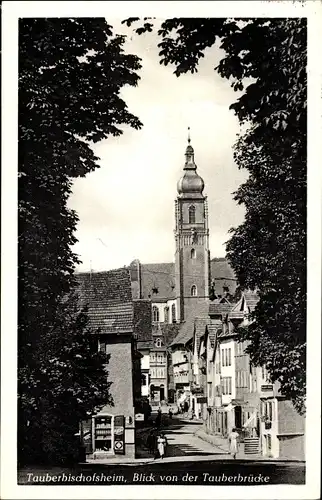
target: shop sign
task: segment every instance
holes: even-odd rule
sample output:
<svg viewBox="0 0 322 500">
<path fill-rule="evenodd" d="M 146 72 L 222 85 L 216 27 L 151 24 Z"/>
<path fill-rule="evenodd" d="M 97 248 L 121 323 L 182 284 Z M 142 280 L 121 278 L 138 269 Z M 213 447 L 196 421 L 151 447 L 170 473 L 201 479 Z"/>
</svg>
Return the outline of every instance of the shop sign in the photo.
<svg viewBox="0 0 322 500">
<path fill-rule="evenodd" d="M 125 419 L 123 415 L 118 415 L 120 416 L 115 416 L 114 421 L 114 450 L 115 454 L 124 454 L 125 448 Z"/>
</svg>

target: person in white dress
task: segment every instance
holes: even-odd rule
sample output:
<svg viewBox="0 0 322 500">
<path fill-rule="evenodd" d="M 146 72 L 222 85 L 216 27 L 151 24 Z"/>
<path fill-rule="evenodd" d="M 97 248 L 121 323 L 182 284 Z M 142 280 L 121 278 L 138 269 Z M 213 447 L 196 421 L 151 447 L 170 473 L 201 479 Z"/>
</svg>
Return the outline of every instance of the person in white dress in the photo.
<svg viewBox="0 0 322 500">
<path fill-rule="evenodd" d="M 235 428 L 233 428 L 231 433 L 230 433 L 228 438 L 229 440 L 229 445 L 230 453 L 235 460 L 238 452 L 238 441 L 239 435 Z"/>
<path fill-rule="evenodd" d="M 159 454 L 161 458 L 162 459 L 163 459 L 165 451 L 166 440 L 164 436 L 163 435 L 159 435 L 157 439 L 157 447 Z"/>
</svg>

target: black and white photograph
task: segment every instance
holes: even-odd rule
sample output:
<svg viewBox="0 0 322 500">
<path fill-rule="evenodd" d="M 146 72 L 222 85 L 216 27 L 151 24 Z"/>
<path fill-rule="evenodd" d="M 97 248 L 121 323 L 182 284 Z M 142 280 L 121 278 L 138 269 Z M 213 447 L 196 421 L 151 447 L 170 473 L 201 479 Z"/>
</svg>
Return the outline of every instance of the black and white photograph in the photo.
<svg viewBox="0 0 322 500">
<path fill-rule="evenodd" d="M 225 2 L 206 2 L 192 2 L 168 2 L 42 2 L 37 12 L 36 2 L 3 2 L 3 28 L 9 39 L 4 45 L 4 59 L 9 63 L 10 35 L 17 45 L 11 59 L 17 78 L 4 92 L 3 125 L 10 110 L 10 89 L 14 106 L 8 125 L 15 146 L 10 158 L 9 143 L 4 138 L 3 187 L 3 227 L 14 242 L 2 252 L 3 330 L 3 370 L 2 465 L 8 472 L 3 482 L 3 498 L 224 498 L 317 498 L 320 454 L 321 214 L 320 182 L 321 158 L 310 147 L 321 148 L 321 125 L 311 125 L 310 116 L 321 118 L 321 63 L 312 64 L 321 10 L 321 2 Z M 10 280 L 15 291 L 7 293 Z"/>
</svg>

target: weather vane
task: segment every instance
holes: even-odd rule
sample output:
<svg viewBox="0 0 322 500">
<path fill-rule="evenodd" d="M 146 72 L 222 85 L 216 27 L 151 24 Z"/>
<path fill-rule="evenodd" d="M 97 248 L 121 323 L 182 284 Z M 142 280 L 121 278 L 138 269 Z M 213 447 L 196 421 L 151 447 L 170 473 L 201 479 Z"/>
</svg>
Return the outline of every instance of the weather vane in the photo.
<svg viewBox="0 0 322 500">
<path fill-rule="evenodd" d="M 189 145 L 191 141 L 190 134 L 190 127 L 188 127 L 188 141 Z"/>
</svg>

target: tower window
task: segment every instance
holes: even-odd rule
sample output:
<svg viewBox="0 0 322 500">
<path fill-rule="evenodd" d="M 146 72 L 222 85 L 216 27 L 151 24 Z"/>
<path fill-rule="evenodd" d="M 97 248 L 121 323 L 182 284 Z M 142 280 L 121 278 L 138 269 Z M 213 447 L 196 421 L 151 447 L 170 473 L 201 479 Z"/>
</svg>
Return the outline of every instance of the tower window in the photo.
<svg viewBox="0 0 322 500">
<path fill-rule="evenodd" d="M 193 285 L 191 288 L 191 296 L 197 296 L 197 289 L 196 285 Z"/>
<path fill-rule="evenodd" d="M 159 310 L 157 306 L 153 306 L 152 310 L 152 314 L 153 322 L 159 322 Z"/>
<path fill-rule="evenodd" d="M 191 251 L 191 258 L 194 259 L 196 258 L 196 251 L 197 250 L 193 249 Z"/>
<path fill-rule="evenodd" d="M 194 207 L 193 205 L 189 207 L 189 224 L 194 224 L 195 222 L 195 205 Z"/>
<path fill-rule="evenodd" d="M 176 309 L 175 304 L 173 304 L 171 309 L 172 315 L 172 323 L 176 323 Z"/>
<path fill-rule="evenodd" d="M 165 307 L 164 312 L 164 317 L 165 319 L 164 318 L 165 323 L 169 323 L 169 307 Z"/>
</svg>

